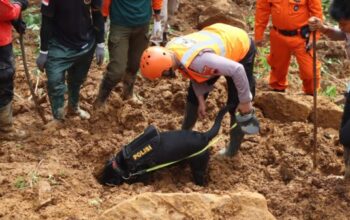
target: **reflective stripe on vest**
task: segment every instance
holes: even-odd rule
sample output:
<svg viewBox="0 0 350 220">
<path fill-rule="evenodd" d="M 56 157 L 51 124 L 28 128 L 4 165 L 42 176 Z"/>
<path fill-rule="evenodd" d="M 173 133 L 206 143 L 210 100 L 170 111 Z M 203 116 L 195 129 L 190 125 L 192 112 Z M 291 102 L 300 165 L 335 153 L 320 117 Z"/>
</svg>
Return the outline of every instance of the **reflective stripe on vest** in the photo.
<svg viewBox="0 0 350 220">
<path fill-rule="evenodd" d="M 198 49 L 200 49 L 206 46 L 215 44 L 219 47 L 221 56 L 226 56 L 226 50 L 225 45 L 221 38 L 220 38 L 218 34 L 209 32 L 210 31 L 202 31 L 198 32 L 199 35 L 203 35 L 212 39 L 208 40 L 209 41 L 204 41 L 190 48 L 189 49 L 183 56 L 180 63 L 187 64 L 187 63 L 191 57 L 192 57 L 193 53 L 197 53 Z"/>
</svg>

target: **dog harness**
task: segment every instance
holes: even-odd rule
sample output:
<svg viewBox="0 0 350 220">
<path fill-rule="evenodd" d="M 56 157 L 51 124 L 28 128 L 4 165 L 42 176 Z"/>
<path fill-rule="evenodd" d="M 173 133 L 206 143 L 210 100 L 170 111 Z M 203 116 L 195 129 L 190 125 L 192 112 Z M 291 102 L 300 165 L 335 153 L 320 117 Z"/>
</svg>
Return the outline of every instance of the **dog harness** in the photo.
<svg viewBox="0 0 350 220">
<path fill-rule="evenodd" d="M 151 124 L 149 127 L 145 129 L 144 133 L 142 134 L 129 144 L 124 147 L 122 151 L 125 160 L 130 171 L 130 172 L 120 170 L 120 168 L 115 165 L 113 167 L 115 171 L 122 175 L 122 179 L 129 179 L 132 177 L 140 175 L 160 169 L 164 168 L 182 161 L 199 155 L 204 152 L 209 148 L 219 141 L 222 135 L 217 136 L 210 141 L 209 144 L 199 151 L 188 156 L 184 158 L 174 161 L 162 164 L 156 164 L 152 161 L 153 149 L 159 144 L 160 138 L 158 130 Z M 236 128 L 237 124 L 238 123 L 235 123 L 230 129 Z M 147 166 L 151 168 L 142 168 Z"/>
</svg>

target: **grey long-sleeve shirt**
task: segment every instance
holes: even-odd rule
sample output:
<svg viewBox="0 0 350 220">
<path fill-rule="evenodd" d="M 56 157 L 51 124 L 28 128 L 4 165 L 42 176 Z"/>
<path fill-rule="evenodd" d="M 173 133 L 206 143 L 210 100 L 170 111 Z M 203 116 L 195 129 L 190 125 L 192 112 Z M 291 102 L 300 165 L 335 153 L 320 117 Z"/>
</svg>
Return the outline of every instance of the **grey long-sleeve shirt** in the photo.
<svg viewBox="0 0 350 220">
<path fill-rule="evenodd" d="M 211 51 L 203 51 L 197 55 L 188 68 L 198 73 L 203 73 L 207 71 L 212 71 L 214 72 L 213 76 L 227 76 L 232 78 L 234 83 L 237 90 L 240 103 L 244 103 L 252 101 L 252 95 L 250 89 L 249 82 L 244 68 L 242 64 L 216 54 Z M 196 96 L 202 95 L 212 90 L 214 86 L 210 86 L 205 83 L 198 83 L 191 79 Z"/>
</svg>

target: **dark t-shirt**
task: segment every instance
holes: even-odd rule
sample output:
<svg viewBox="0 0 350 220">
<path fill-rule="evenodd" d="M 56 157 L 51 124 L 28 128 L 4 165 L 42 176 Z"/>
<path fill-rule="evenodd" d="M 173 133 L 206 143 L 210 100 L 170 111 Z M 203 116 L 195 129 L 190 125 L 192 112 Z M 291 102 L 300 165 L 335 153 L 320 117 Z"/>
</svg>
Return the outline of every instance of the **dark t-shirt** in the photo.
<svg viewBox="0 0 350 220">
<path fill-rule="evenodd" d="M 80 49 L 84 49 L 90 43 L 95 39 L 95 33 L 92 18 L 91 8 L 95 8 L 100 9 L 102 4 L 102 0 L 42 0 L 42 4 L 41 11 L 42 15 L 47 17 L 51 19 L 52 23 L 52 33 L 54 38 L 60 43 L 70 48 Z"/>
</svg>

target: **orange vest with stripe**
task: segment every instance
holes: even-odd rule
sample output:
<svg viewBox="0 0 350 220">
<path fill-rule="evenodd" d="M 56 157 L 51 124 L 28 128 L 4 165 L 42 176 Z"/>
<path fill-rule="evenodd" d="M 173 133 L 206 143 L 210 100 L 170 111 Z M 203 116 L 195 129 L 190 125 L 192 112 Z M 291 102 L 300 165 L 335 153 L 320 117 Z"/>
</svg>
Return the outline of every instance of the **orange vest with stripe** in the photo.
<svg viewBox="0 0 350 220">
<path fill-rule="evenodd" d="M 250 47 L 250 39 L 247 33 L 242 29 L 221 23 L 217 23 L 207 27 L 198 32 L 173 39 L 165 46 L 170 50 L 174 52 L 177 58 L 186 69 L 186 71 L 180 70 L 180 71 L 184 76 L 194 80 L 199 83 L 205 82 L 212 77 L 212 73 L 205 74 L 192 71 L 189 67 L 192 62 L 195 58 L 202 50 L 207 49 L 214 51 L 214 53 L 232 60 L 238 62 L 245 57 Z"/>
</svg>

